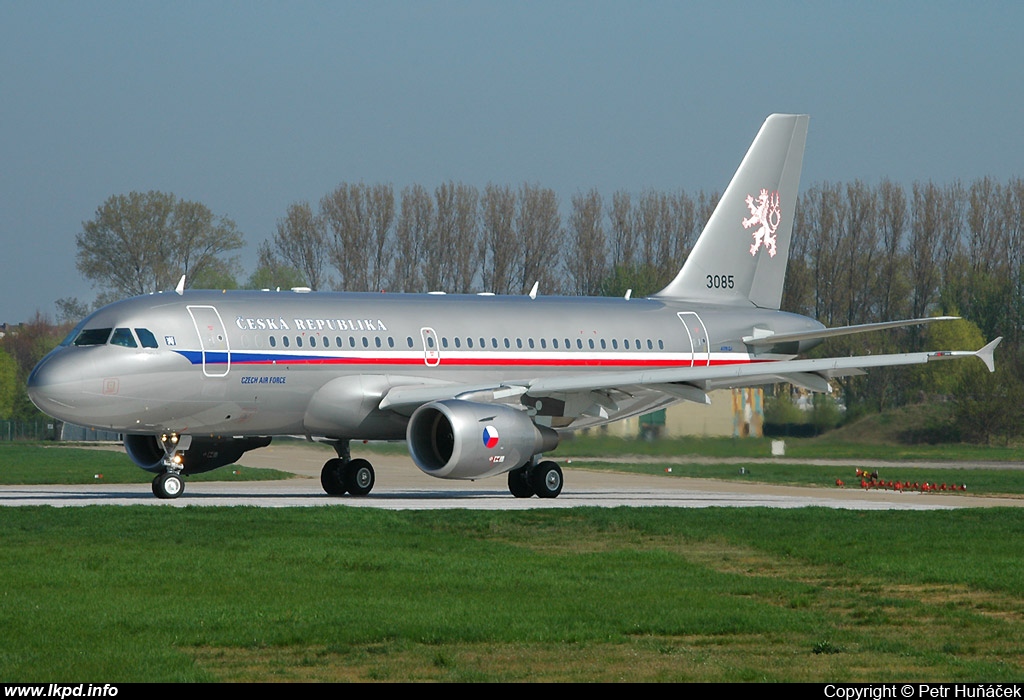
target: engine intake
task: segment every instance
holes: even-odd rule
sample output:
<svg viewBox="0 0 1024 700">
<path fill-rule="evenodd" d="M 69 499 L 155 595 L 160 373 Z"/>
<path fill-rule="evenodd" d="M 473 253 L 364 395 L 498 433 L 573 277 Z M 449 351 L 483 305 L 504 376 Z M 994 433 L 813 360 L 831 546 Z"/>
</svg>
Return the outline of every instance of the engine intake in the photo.
<svg viewBox="0 0 1024 700">
<path fill-rule="evenodd" d="M 206 472 L 236 462 L 246 451 L 270 445 L 271 437 L 230 438 L 210 437 L 193 437 L 188 450 L 182 452 L 182 473 L 186 475 Z M 158 436 L 150 435 L 124 435 L 124 446 L 127 453 L 136 465 L 147 471 L 158 473 L 164 470 L 163 461 L 165 453 Z"/>
<path fill-rule="evenodd" d="M 526 412 L 502 405 L 488 404 L 453 399 L 425 404 L 414 412 L 407 426 L 407 442 L 413 460 L 422 471 L 435 477 L 451 479 L 473 479 L 489 477 L 525 465 L 533 455 L 552 450 L 557 446 L 560 436 L 551 428 L 535 425 Z"/>
</svg>

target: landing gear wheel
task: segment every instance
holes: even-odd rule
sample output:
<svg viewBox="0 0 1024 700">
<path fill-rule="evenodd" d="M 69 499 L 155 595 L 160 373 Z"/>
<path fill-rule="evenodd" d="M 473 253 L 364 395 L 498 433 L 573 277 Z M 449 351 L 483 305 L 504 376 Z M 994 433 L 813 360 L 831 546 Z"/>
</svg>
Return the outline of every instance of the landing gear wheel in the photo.
<svg viewBox="0 0 1024 700">
<path fill-rule="evenodd" d="M 180 496 L 184 489 L 184 482 L 180 475 L 170 472 L 164 472 L 156 477 L 152 483 L 152 489 L 155 496 L 161 499 L 174 499 Z"/>
<path fill-rule="evenodd" d="M 562 472 L 558 464 L 552 461 L 545 461 L 536 465 L 530 472 L 529 480 L 539 498 L 556 498 L 562 490 L 563 480 Z"/>
<path fill-rule="evenodd" d="M 321 472 L 321 485 L 325 492 L 330 495 L 344 495 L 347 490 L 343 481 L 343 474 L 345 467 L 345 462 L 339 458 L 335 458 L 326 462 Z"/>
<path fill-rule="evenodd" d="M 375 474 L 372 466 L 367 460 L 361 459 L 356 459 L 348 462 L 344 469 L 343 481 L 348 493 L 354 496 L 364 496 L 370 493 L 375 482 Z"/>
<path fill-rule="evenodd" d="M 529 473 L 529 465 L 508 471 L 508 488 L 512 495 L 517 498 L 529 498 L 535 495 L 535 490 L 530 482 Z"/>
</svg>

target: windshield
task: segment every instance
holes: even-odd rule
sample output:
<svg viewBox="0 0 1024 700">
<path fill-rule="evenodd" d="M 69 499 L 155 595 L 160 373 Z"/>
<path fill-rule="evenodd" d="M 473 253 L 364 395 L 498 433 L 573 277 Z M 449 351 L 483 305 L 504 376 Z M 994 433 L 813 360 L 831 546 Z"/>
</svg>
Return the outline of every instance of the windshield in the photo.
<svg viewBox="0 0 1024 700">
<path fill-rule="evenodd" d="M 75 338 L 73 342 L 74 346 L 83 346 L 102 345 L 106 343 L 110 336 L 113 329 L 109 328 L 94 329 L 83 329 Z"/>
</svg>

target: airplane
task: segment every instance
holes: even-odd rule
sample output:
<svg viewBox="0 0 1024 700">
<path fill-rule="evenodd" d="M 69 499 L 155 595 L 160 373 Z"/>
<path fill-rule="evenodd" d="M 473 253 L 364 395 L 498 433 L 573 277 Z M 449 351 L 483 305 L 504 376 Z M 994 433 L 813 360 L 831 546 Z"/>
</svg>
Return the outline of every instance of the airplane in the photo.
<svg viewBox="0 0 1024 700">
<path fill-rule="evenodd" d="M 320 482 L 326 494 L 366 496 L 376 483 L 371 463 L 350 455 L 351 440 L 405 440 L 415 465 L 436 478 L 473 480 L 505 474 L 514 497 L 557 498 L 564 484 L 560 466 L 542 455 L 555 449 L 563 433 L 649 412 L 683 400 L 709 404 L 709 390 L 786 382 L 817 392 L 829 392 L 829 379 L 883 367 L 977 356 L 994 372 L 993 352 L 1001 337 L 974 351 L 948 351 L 810 359 L 797 357 L 830 337 L 946 320 L 938 317 L 829 328 L 810 318 L 780 310 L 809 116 L 775 114 L 767 117 L 676 278 L 647 299 L 540 296 L 536 285 L 529 295 L 322 293 L 299 288 L 288 291 L 184 291 L 184 277 L 174 291 L 134 297 L 105 306 L 88 316 L 29 375 L 28 394 L 41 411 L 66 422 L 123 433 L 126 452 L 139 467 L 156 474 L 151 488 L 157 498 L 179 498 L 186 485 L 182 477 L 228 465 L 279 436 L 301 436 L 333 445 L 337 456 L 324 464 Z"/>
</svg>

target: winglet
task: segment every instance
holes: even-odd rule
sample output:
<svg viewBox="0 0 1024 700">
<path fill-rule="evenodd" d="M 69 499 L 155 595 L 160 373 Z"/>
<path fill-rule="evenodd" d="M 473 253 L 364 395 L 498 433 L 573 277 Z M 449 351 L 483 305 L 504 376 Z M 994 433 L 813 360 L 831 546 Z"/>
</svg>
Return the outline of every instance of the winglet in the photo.
<svg viewBox="0 0 1024 700">
<path fill-rule="evenodd" d="M 994 359 L 994 349 L 999 345 L 1003 338 L 1002 337 L 998 337 L 976 352 L 975 355 L 983 361 L 990 372 L 995 372 Z"/>
<path fill-rule="evenodd" d="M 185 282 L 185 275 L 183 274 L 180 279 L 176 287 L 175 286 L 175 291 L 178 295 L 182 295 L 184 290 Z"/>
</svg>

